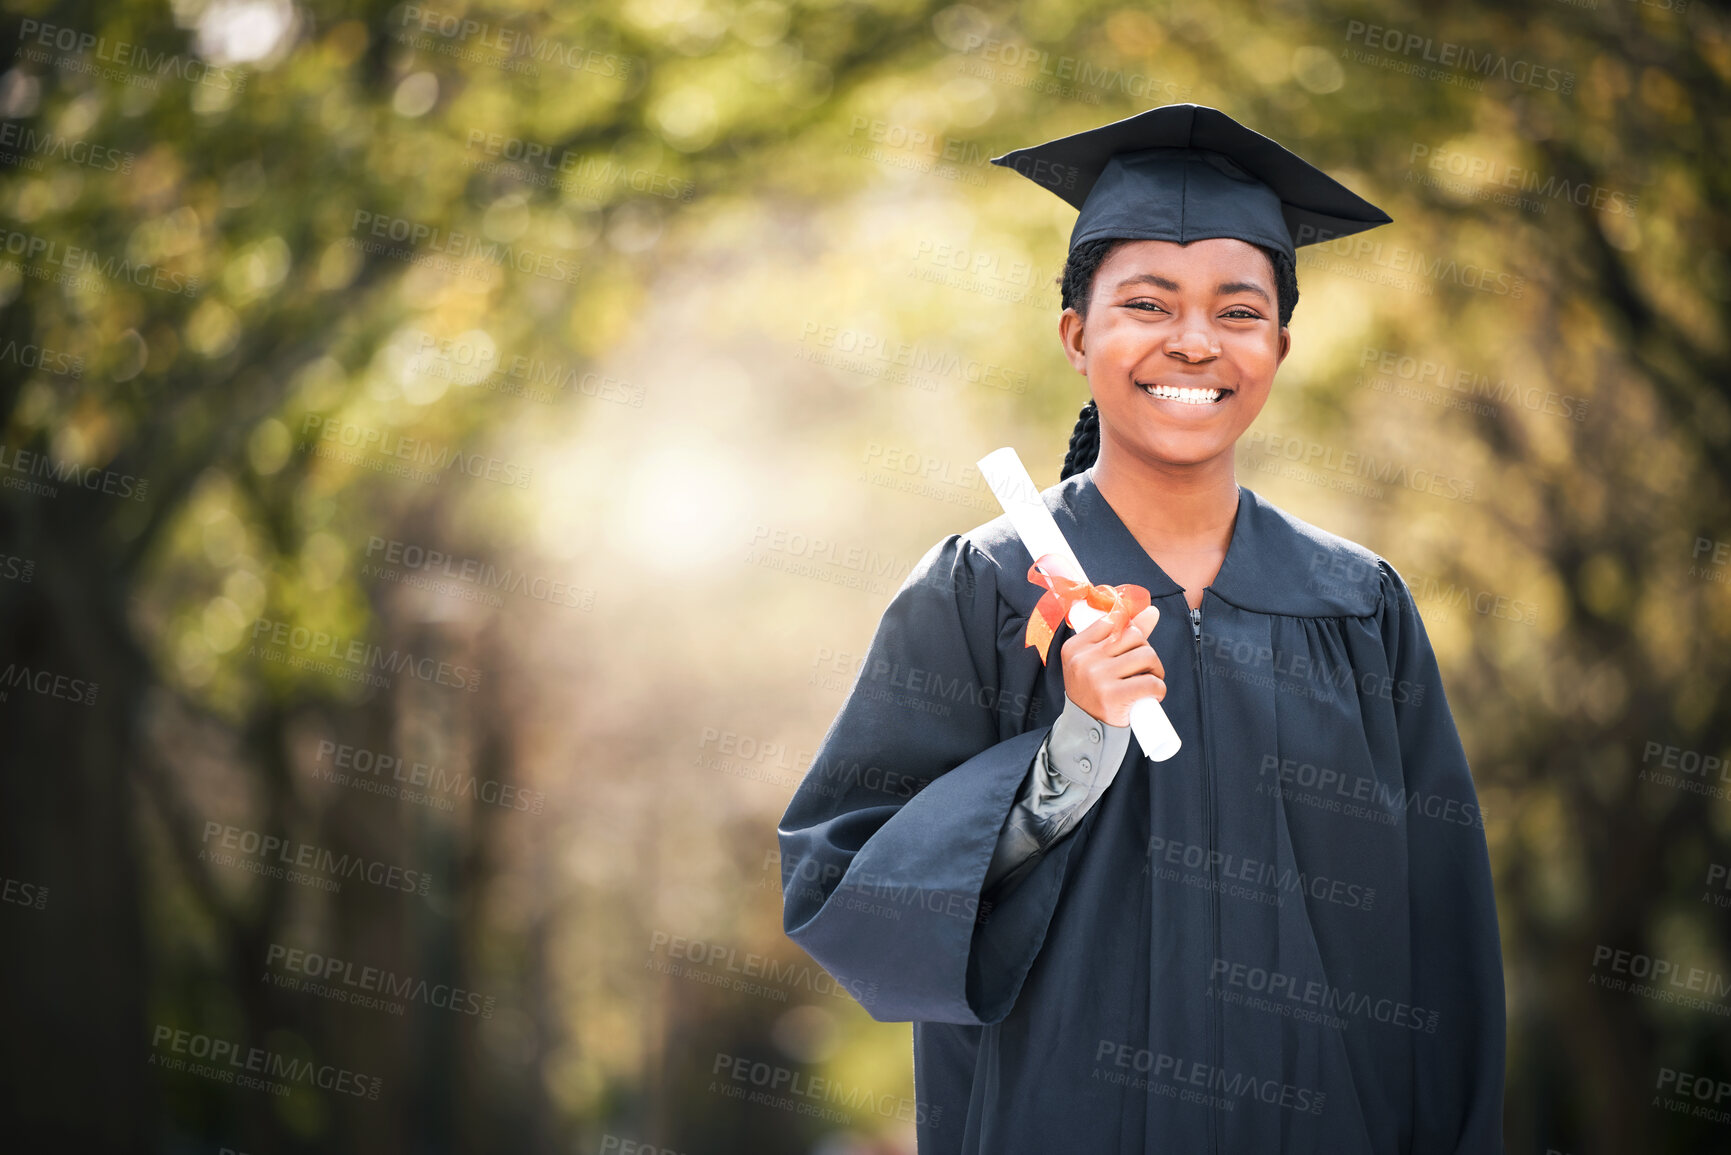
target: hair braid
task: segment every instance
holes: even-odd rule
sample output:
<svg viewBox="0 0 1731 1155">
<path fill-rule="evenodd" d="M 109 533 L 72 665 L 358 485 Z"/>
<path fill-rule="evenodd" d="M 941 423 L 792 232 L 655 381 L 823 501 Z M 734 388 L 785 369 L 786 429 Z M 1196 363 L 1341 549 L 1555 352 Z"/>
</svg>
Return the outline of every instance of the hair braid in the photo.
<svg viewBox="0 0 1731 1155">
<path fill-rule="evenodd" d="M 1099 438 L 1098 411 L 1092 398 L 1082 408 L 1072 434 L 1060 476 L 1061 481 L 1094 465 L 1098 456 Z"/>
</svg>

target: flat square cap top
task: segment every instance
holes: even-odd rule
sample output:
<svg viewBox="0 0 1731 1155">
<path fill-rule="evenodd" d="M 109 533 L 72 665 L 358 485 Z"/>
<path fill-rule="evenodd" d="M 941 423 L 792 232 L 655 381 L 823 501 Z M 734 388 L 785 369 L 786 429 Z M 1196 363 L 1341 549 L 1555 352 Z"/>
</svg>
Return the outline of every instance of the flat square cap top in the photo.
<svg viewBox="0 0 1731 1155">
<path fill-rule="evenodd" d="M 1190 104 L 1161 106 L 1112 123 L 992 158 L 992 163 L 1014 169 L 1079 209 L 1069 247 L 1097 238 L 1156 239 L 1183 243 L 1213 237 L 1232 237 L 1294 255 L 1297 246 L 1331 240 L 1390 222 L 1390 217 L 1305 160 L 1215 108 Z"/>
</svg>

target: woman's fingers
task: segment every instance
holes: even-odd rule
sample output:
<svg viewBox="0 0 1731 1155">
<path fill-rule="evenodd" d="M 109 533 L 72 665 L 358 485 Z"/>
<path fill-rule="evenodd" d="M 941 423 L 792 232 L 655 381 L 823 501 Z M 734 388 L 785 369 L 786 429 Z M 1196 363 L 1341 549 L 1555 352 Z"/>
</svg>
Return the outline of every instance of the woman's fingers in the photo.
<svg viewBox="0 0 1731 1155">
<path fill-rule="evenodd" d="M 1140 673 L 1115 683 L 1114 699 L 1132 703 L 1146 697 L 1153 697 L 1157 700 L 1163 700 L 1168 687 L 1163 679 L 1150 673 Z"/>
<path fill-rule="evenodd" d="M 1139 675 L 1128 682 L 1135 691 L 1134 700 L 1139 700 L 1144 697 L 1152 696 L 1157 700 L 1163 700 L 1166 695 L 1167 687 L 1162 677 L 1151 675 Z"/>
<path fill-rule="evenodd" d="M 1151 636 L 1159 617 L 1159 609 L 1151 605 L 1132 618 L 1126 629 L 1113 636 L 1109 617 L 1103 616 L 1073 635 L 1083 646 L 1093 646 L 1110 640 L 1109 653 L 1118 654 L 1144 642 Z"/>
<path fill-rule="evenodd" d="M 1108 653 L 1112 651 L 1098 649 L 1111 639 L 1112 631 L 1107 618 L 1102 617 L 1065 640 L 1060 647 L 1060 653 L 1066 669 L 1071 661 L 1091 660 L 1097 652 Z"/>
<path fill-rule="evenodd" d="M 1112 629 L 1108 617 L 1102 616 L 1083 630 L 1075 634 L 1076 639 L 1085 645 L 1094 645 L 1104 641 L 1111 636 Z"/>
<path fill-rule="evenodd" d="M 1164 677 L 1164 669 L 1157 653 L 1150 647 L 1145 645 L 1108 659 L 1103 664 L 1103 670 L 1109 676 L 1116 679 L 1126 679 L 1142 673 L 1149 673 L 1160 677 Z"/>
<path fill-rule="evenodd" d="M 1149 642 L 1158 613 L 1156 607 L 1151 607 L 1140 614 L 1115 638 L 1106 643 L 1105 652 L 1115 657 L 1146 647 L 1153 653 Z M 1165 673 L 1156 654 L 1153 667 L 1156 673 Z"/>
</svg>

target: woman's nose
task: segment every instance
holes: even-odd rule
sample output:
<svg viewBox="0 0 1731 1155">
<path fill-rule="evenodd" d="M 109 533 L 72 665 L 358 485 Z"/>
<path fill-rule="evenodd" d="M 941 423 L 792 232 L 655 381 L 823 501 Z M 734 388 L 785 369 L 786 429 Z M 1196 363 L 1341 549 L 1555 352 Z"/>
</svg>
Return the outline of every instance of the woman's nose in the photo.
<svg viewBox="0 0 1731 1155">
<path fill-rule="evenodd" d="M 1216 358 L 1220 352 L 1218 344 L 1198 329 L 1189 329 L 1170 342 L 1167 349 L 1167 353 L 1193 363 Z"/>
</svg>

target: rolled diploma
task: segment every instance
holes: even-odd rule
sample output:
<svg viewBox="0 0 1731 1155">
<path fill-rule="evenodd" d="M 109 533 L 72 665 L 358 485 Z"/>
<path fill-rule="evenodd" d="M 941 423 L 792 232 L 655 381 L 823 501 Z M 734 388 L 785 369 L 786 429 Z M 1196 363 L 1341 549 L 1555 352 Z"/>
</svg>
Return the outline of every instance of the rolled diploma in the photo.
<svg viewBox="0 0 1731 1155">
<path fill-rule="evenodd" d="M 1033 558 L 1055 553 L 1067 569 L 1063 576 L 1091 584 L 1013 447 L 1005 446 L 978 460 L 977 466 Z M 1164 761 L 1175 755 L 1182 742 L 1156 697 L 1148 697 L 1134 702 L 1130 714 L 1130 727 L 1146 755 L 1154 761 Z M 1081 601 L 1071 607 L 1067 621 L 1078 633 L 1106 614 Z"/>
</svg>

